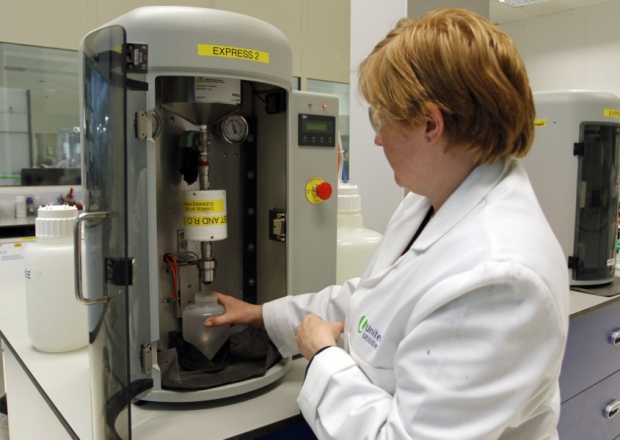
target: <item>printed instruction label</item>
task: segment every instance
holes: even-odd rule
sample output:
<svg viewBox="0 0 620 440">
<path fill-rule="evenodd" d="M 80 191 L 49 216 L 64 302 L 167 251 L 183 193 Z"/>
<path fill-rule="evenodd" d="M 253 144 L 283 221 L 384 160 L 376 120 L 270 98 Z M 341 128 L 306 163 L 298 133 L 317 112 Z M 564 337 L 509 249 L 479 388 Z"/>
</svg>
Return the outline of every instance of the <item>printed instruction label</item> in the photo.
<svg viewBox="0 0 620 440">
<path fill-rule="evenodd" d="M 240 80 L 232 79 L 213 78 L 200 76 L 195 78 L 195 99 L 199 102 L 233 104 L 241 104 L 241 84 Z"/>
<path fill-rule="evenodd" d="M 184 212 L 189 213 L 203 213 L 224 212 L 224 200 L 184 200 Z"/>
<path fill-rule="evenodd" d="M 227 224 L 227 218 L 226 214 L 221 216 L 184 216 L 184 223 L 189 226 L 214 226 Z"/>
<path fill-rule="evenodd" d="M 198 44 L 198 56 L 208 56 L 230 58 L 251 61 L 269 64 L 269 53 L 246 48 L 227 46 L 204 44 Z"/>
</svg>

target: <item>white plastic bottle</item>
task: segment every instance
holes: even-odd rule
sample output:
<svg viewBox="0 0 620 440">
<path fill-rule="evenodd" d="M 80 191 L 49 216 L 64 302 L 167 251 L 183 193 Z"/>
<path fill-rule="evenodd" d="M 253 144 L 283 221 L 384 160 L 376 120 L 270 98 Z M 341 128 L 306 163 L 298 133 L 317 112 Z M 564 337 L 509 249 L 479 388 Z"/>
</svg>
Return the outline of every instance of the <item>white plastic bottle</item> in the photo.
<svg viewBox="0 0 620 440">
<path fill-rule="evenodd" d="M 340 183 L 338 189 L 337 246 L 337 284 L 341 284 L 352 278 L 361 276 L 370 260 L 382 236 L 379 232 L 364 228 L 361 210 L 361 198 L 357 185 Z"/>
<path fill-rule="evenodd" d="M 15 217 L 18 218 L 23 218 L 27 216 L 26 205 L 26 197 L 23 195 L 16 195 L 15 198 Z"/>
<path fill-rule="evenodd" d="M 217 302 L 217 294 L 214 292 L 200 292 L 195 294 L 195 300 L 194 304 L 187 306 L 183 313 L 183 337 L 185 341 L 193 345 L 198 349 L 211 361 L 230 336 L 230 326 L 204 327 L 204 321 L 209 317 L 221 315 L 225 313 L 225 307 Z"/>
<path fill-rule="evenodd" d="M 36 241 L 25 247 L 24 256 L 28 334 L 33 346 L 39 350 L 47 352 L 64 352 L 78 349 L 88 345 L 87 308 L 76 300 L 74 286 L 74 259 L 73 226 L 77 213 L 77 208 L 65 205 L 61 205 L 40 207 L 35 222 Z"/>
</svg>

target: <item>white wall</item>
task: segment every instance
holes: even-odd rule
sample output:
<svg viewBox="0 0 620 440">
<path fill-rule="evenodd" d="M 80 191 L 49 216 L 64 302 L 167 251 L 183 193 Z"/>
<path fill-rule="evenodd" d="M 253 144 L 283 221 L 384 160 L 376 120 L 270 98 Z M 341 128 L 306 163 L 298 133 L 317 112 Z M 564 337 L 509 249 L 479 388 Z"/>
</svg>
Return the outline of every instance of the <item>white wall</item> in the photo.
<svg viewBox="0 0 620 440">
<path fill-rule="evenodd" d="M 370 125 L 368 117 L 368 107 L 359 94 L 358 90 L 357 67 L 376 45 L 394 26 L 399 19 L 406 15 L 406 0 L 351 0 L 351 62 L 352 68 L 350 82 L 351 87 L 350 100 L 350 128 L 349 161 L 350 165 L 349 182 L 358 185 L 362 201 L 362 214 L 367 228 L 382 232 L 395 208 L 402 199 L 403 190 L 395 184 L 393 175 L 381 148 L 374 144 L 375 135 Z"/>
<path fill-rule="evenodd" d="M 358 93 L 357 67 L 381 39 L 392 29 L 399 19 L 405 16 L 418 16 L 430 10 L 440 7 L 465 7 L 487 17 L 489 12 L 489 0 L 351 0 L 351 61 L 352 69 L 350 83 L 351 87 L 350 102 L 350 165 L 349 182 L 358 185 L 362 199 L 362 214 L 367 228 L 383 233 L 392 214 L 402 199 L 405 191 L 394 183 L 393 173 L 383 154 L 382 149 L 374 144 L 374 134 L 368 119 L 367 106 Z"/>
<path fill-rule="evenodd" d="M 575 89 L 605 91 L 620 95 L 620 34 L 618 30 L 620 19 L 620 0 L 609 3 L 502 25 L 501 28 L 511 36 L 525 62 L 533 91 L 568 90 Z"/>
</svg>

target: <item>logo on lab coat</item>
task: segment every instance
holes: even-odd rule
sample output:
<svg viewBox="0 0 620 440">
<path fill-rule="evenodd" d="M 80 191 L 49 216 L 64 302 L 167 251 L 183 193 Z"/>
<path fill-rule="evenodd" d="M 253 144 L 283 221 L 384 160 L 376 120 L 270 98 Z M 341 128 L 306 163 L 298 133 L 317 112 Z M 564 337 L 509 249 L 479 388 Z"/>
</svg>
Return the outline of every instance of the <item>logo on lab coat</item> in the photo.
<svg viewBox="0 0 620 440">
<path fill-rule="evenodd" d="M 376 349 L 382 338 L 381 334 L 379 333 L 378 329 L 374 328 L 370 325 L 368 320 L 365 315 L 360 318 L 358 325 L 358 334 L 362 334 L 363 340 L 367 342 L 371 347 Z"/>
</svg>

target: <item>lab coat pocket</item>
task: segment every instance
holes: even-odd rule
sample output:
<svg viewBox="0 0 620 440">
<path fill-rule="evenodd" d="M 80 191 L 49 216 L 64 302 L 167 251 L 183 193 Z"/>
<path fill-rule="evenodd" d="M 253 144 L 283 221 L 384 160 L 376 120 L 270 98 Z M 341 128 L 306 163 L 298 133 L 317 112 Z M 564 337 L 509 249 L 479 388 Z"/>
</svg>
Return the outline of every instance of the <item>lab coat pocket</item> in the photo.
<svg viewBox="0 0 620 440">
<path fill-rule="evenodd" d="M 395 391 L 395 378 L 394 369 L 392 368 L 373 367 L 363 360 L 355 352 L 349 343 L 351 357 L 355 360 L 359 367 L 369 380 L 373 384 L 381 388 L 391 395 L 393 395 Z"/>
</svg>

